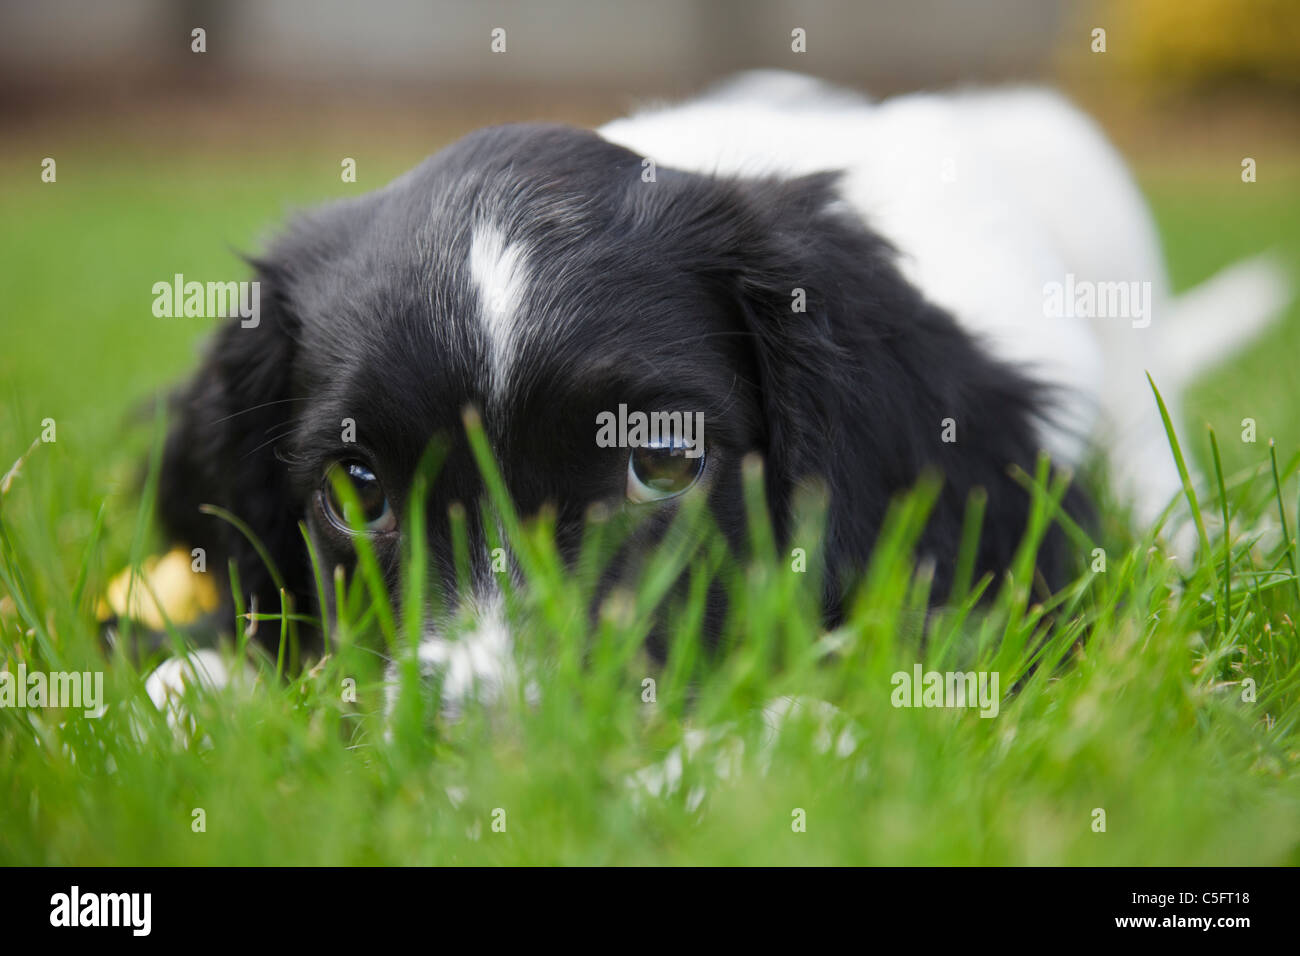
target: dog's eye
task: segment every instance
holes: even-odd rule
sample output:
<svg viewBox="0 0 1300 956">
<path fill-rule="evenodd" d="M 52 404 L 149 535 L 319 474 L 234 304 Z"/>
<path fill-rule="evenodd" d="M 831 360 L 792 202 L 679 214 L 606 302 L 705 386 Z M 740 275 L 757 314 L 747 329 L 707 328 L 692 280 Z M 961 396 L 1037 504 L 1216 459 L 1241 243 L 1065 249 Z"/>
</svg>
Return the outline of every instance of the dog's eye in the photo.
<svg viewBox="0 0 1300 956">
<path fill-rule="evenodd" d="M 341 531 L 350 532 L 352 527 L 345 502 L 336 485 L 337 480 L 349 482 L 355 494 L 360 510 L 360 519 L 367 531 L 379 532 L 392 530 L 396 525 L 396 519 L 382 485 L 371 468 L 360 461 L 345 461 L 335 463 L 327 469 L 323 483 L 322 492 L 325 510 L 331 522 Z"/>
<path fill-rule="evenodd" d="M 703 449 L 697 457 L 688 457 L 684 445 L 667 443 L 633 448 L 629 457 L 626 494 L 630 501 L 641 503 L 671 498 L 683 493 L 695 484 L 703 471 L 704 461 Z"/>
</svg>

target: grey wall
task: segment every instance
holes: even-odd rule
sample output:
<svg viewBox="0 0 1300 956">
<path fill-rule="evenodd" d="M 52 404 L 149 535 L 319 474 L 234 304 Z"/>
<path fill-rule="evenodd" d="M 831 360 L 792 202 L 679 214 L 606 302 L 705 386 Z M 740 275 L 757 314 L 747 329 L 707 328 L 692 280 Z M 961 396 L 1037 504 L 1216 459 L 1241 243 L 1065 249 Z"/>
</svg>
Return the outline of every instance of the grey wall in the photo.
<svg viewBox="0 0 1300 956">
<path fill-rule="evenodd" d="M 0 8 L 0 71 L 39 83 L 44 78 L 185 69 L 189 62 L 189 29 L 197 24 L 208 29 L 208 67 L 223 66 L 233 76 L 314 84 L 437 83 L 483 87 L 520 85 L 595 86 L 606 84 L 687 85 L 741 66 L 787 66 L 886 90 L 958 80 L 1033 76 L 1041 71 L 1053 47 L 1065 0 L 666 0 L 371 0 L 33 0 L 4 0 Z M 796 56 L 790 52 L 790 30 L 797 26 L 808 30 L 808 53 Z M 497 25 L 507 29 L 507 54 L 489 53 L 489 30 Z"/>
</svg>

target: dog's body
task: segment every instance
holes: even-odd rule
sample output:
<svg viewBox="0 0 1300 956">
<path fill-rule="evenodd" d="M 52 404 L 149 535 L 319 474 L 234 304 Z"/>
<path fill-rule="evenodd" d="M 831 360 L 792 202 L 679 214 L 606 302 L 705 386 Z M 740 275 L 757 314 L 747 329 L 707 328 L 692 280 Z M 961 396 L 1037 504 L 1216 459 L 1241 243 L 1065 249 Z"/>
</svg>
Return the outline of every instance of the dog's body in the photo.
<svg viewBox="0 0 1300 956">
<path fill-rule="evenodd" d="M 589 505 L 650 509 L 639 543 L 662 535 L 677 494 L 706 494 L 719 526 L 738 549 L 745 545 L 739 462 L 752 452 L 765 458 L 769 506 L 778 535 L 786 535 L 795 487 L 816 479 L 830 492 L 827 614 L 836 615 L 842 586 L 866 563 L 889 502 L 932 469 L 945 481 L 920 549 L 936 566 L 935 596 L 946 596 L 968 499 L 977 487 L 989 495 L 976 571 L 1005 569 L 1024 530 L 1028 497 L 1007 468 L 1032 469 L 1040 448 L 1071 468 L 1100 435 L 1141 520 L 1155 519 L 1179 487 L 1143 368 L 1160 377 L 1175 329 L 1152 221 L 1119 160 L 1089 122 L 1052 94 L 1028 92 L 906 97 L 879 105 L 790 74 L 747 75 L 692 103 L 612 122 L 597 133 L 526 124 L 483 130 L 446 149 L 385 188 L 307 216 L 259 262 L 263 320 L 258 328 L 225 328 L 194 385 L 183 395 L 164 461 L 162 515 L 174 537 L 205 547 L 215 568 L 234 558 L 245 590 L 265 607 L 278 606 L 278 592 L 260 558 L 239 533 L 197 512 L 205 501 L 233 510 L 261 538 L 302 607 L 316 589 L 297 523 L 304 521 L 325 567 L 354 564 L 351 533 L 337 520 L 323 476 L 340 468 L 358 489 L 374 549 L 395 590 L 402 535 L 427 534 L 439 581 L 454 590 L 449 505 L 470 505 L 471 593 L 451 602 L 479 613 L 478 643 L 451 644 L 441 623 L 430 621 L 420 658 L 466 686 L 501 673 L 483 661 L 508 653 L 487 533 L 475 517 L 482 486 L 461 427 L 462 408 L 474 405 L 519 510 L 555 506 L 560 550 L 573 556 Z M 698 472 L 641 482 L 635 453 L 594 442 L 599 415 L 619 407 L 702 414 L 707 433 Z M 1094 318 L 1046 315 L 1046 287 L 1068 282 L 1150 282 L 1147 315 Z M 427 528 L 408 528 L 404 511 L 421 453 L 439 435 L 450 451 L 429 495 Z M 1061 584 L 1075 558 L 1053 531 L 1039 560 L 1046 580 Z M 1088 508 L 1075 490 L 1065 506 L 1079 516 Z M 1264 288 L 1249 319 L 1265 318 Z M 1186 374 L 1165 379 L 1173 400 Z"/>
<path fill-rule="evenodd" d="M 617 120 L 602 128 L 601 135 L 674 168 L 727 176 L 798 175 L 833 169 L 845 171 L 839 194 L 869 228 L 897 248 L 899 272 L 929 300 L 944 309 L 991 354 L 1058 390 L 1052 415 L 1040 419 L 1039 440 L 1058 466 L 1077 467 L 1092 448 L 1103 448 L 1117 485 L 1144 526 L 1154 522 L 1179 491 L 1180 481 L 1145 373 L 1152 373 L 1178 423 L 1183 385 L 1236 344 L 1247 341 L 1286 303 L 1285 282 L 1264 262 L 1246 264 L 1221 276 L 1213 293 L 1172 301 L 1154 222 L 1124 163 L 1093 123 L 1056 93 L 1033 88 L 942 94 L 915 94 L 875 103 L 799 75 L 764 71 L 742 75 L 691 103 Z M 1075 288 L 1149 282 L 1150 298 L 1141 316 L 1134 301 L 1126 315 L 1053 315 L 1048 289 L 1068 283 Z"/>
</svg>

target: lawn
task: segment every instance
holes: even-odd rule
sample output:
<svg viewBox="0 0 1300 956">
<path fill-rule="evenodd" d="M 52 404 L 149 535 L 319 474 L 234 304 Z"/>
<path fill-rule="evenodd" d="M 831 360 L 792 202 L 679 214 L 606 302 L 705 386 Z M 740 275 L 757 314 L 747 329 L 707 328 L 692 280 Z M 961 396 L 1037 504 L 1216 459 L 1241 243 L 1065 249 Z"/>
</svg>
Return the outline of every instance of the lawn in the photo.
<svg viewBox="0 0 1300 956">
<path fill-rule="evenodd" d="M 252 248 L 288 208 L 352 190 L 316 152 L 283 148 L 243 156 L 105 149 L 68 143 L 58 151 L 58 183 L 41 184 L 37 165 L 11 151 L 0 165 L 0 198 L 8 228 L 0 232 L 0 475 L 55 421 L 56 441 L 36 444 L 0 503 L 0 660 L 34 669 L 104 671 L 108 711 L 100 720 L 58 710 L 0 708 L 0 863 L 71 864 L 643 863 L 942 864 L 1300 864 L 1300 581 L 1279 526 L 1279 500 L 1294 536 L 1298 507 L 1300 307 L 1253 349 L 1208 376 L 1192 395 L 1183 450 L 1212 477 L 1196 489 L 1207 515 L 1223 508 L 1204 420 L 1215 427 L 1232 521 L 1229 541 L 1210 523 L 1211 552 L 1187 570 L 1152 551 L 1149 531 L 1106 522 L 1106 570 L 1089 572 L 1045 606 L 1030 600 L 1024 562 L 977 607 L 972 593 L 931 618 L 923 647 L 916 634 L 927 587 L 908 559 L 926 491 L 900 504 L 846 626 L 828 636 L 819 628 L 812 577 L 772 552 L 726 575 L 735 608 L 731 652 L 715 661 L 697 651 L 698 600 L 678 609 L 674 654 L 658 671 L 637 650 L 645 617 L 635 612 L 675 568 L 689 563 L 701 577 L 717 560 L 707 534 L 697 551 L 664 551 L 637 592 L 610 608 L 593 634 L 581 618 L 585 585 L 557 569 L 543 523 L 517 531 L 531 586 L 511 604 L 529 639 L 519 653 L 541 688 L 540 702 L 513 701 L 447 726 L 424 695 L 410 692 L 386 721 L 374 640 L 406 641 L 401 616 L 388 623 L 361 575 L 346 600 L 347 640 L 312 672 L 276 679 L 276 661 L 259 659 L 257 685 L 192 696 L 195 724 L 178 735 L 149 707 L 137 669 L 100 651 L 94 600 L 114 572 L 160 548 L 142 491 L 156 431 L 155 396 L 186 373 L 211 322 L 152 317 L 151 284 L 179 272 L 199 280 L 242 276 L 235 250 Z M 1164 234 L 1176 287 L 1185 288 L 1239 257 L 1277 246 L 1300 281 L 1300 178 L 1241 184 L 1231 169 L 1219 180 L 1148 166 L 1141 173 Z M 893 707 L 891 675 L 924 670 L 987 670 L 1001 674 L 1000 712 Z M 374 161 L 361 185 L 375 186 L 419 158 L 414 152 Z M 784 696 L 803 701 L 788 720 L 773 725 L 764 707 Z M 798 540 L 815 553 L 816 504 Z M 1257 420 L 1259 441 L 1240 441 L 1244 417 Z M 1040 521 L 1051 517 L 1049 488 L 1038 497 Z"/>
</svg>

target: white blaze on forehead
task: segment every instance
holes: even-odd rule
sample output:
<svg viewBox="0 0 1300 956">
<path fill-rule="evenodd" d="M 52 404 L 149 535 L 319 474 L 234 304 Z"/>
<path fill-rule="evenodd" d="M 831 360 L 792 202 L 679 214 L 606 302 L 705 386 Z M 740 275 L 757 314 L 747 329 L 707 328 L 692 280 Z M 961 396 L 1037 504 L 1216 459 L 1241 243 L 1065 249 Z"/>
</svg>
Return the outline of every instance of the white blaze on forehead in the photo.
<svg viewBox="0 0 1300 956">
<path fill-rule="evenodd" d="M 469 270 L 478 297 L 480 317 L 488 338 L 492 393 L 499 395 L 503 391 L 513 353 L 519 311 L 527 288 L 528 270 L 523 244 L 507 242 L 504 233 L 492 223 L 478 223 L 471 234 Z"/>
</svg>

